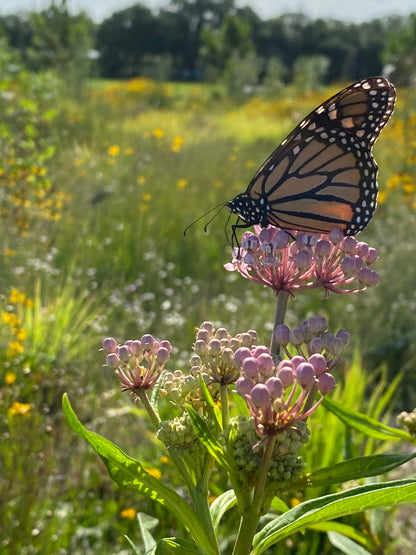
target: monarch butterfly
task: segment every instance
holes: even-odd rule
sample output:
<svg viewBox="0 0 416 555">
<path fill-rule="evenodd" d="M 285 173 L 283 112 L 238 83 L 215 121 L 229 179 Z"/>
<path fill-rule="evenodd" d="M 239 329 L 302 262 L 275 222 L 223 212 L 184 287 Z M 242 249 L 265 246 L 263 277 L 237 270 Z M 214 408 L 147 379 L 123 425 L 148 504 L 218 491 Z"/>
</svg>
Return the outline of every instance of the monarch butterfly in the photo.
<svg viewBox="0 0 416 555">
<path fill-rule="evenodd" d="M 372 148 L 380 133 L 393 113 L 396 95 L 394 86 L 383 77 L 373 77 L 359 81 L 342 90 L 319 106 L 305 118 L 299 124 L 266 160 L 251 180 L 246 191 L 225 204 L 231 212 L 238 215 L 237 222 L 232 227 L 232 243 L 237 242 L 236 230 L 254 225 L 265 227 L 272 225 L 285 229 L 315 233 L 327 233 L 334 227 L 339 227 L 345 235 L 354 235 L 365 228 L 371 219 L 376 208 L 378 191 L 377 178 L 378 167 L 372 155 Z"/>
</svg>

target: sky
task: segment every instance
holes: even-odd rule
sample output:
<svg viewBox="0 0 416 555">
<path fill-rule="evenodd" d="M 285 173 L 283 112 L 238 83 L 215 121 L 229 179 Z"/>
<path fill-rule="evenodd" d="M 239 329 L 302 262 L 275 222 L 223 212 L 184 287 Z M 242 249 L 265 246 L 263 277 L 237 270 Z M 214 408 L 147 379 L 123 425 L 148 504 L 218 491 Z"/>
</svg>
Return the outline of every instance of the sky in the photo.
<svg viewBox="0 0 416 555">
<path fill-rule="evenodd" d="M 361 22 L 389 15 L 407 15 L 416 10 L 416 0 L 290 0 L 238 0 L 238 5 L 249 5 L 262 19 L 268 19 L 287 12 L 300 12 L 304 13 L 313 19 L 320 17 L 357 22 Z M 87 12 L 94 21 L 99 22 L 108 17 L 114 12 L 132 5 L 138 2 L 152 8 L 162 7 L 169 4 L 169 0 L 67 0 L 67 5 L 74 14 L 82 10 Z M 50 0 L 0 0 L 0 16 L 27 10 L 41 10 L 50 5 Z"/>
</svg>

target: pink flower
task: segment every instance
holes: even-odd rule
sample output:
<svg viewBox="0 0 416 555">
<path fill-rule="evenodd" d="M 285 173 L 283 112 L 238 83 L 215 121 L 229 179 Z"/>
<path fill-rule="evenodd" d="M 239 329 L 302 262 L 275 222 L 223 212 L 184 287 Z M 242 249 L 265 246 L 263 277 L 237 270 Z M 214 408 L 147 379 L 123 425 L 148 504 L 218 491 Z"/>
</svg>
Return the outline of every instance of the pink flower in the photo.
<svg viewBox="0 0 416 555">
<path fill-rule="evenodd" d="M 137 399 L 138 390 L 147 390 L 153 388 L 159 378 L 170 355 L 171 347 L 170 343 L 166 340 L 159 342 L 154 339 L 151 335 L 146 334 L 139 340 L 128 340 L 122 345 L 117 345 L 117 342 L 112 338 L 106 338 L 103 343 L 103 349 L 107 354 L 106 361 L 106 365 L 114 369 L 116 374 L 121 381 L 121 391 L 131 391 L 133 397 Z"/>
<path fill-rule="evenodd" d="M 255 225 L 255 233 L 245 232 L 242 237 L 240 249 L 234 249 L 234 260 L 224 266 L 227 271 L 238 271 L 242 276 L 272 289 L 276 295 L 282 290 L 286 290 L 293 296 L 297 291 L 323 287 L 327 293 L 355 293 L 377 284 L 379 279 L 378 273 L 368 267 L 377 259 L 377 250 L 350 236 L 344 238 L 340 229 L 335 227 L 328 235 L 308 234 L 297 232 L 288 233 L 273 226 L 263 229 Z"/>
</svg>

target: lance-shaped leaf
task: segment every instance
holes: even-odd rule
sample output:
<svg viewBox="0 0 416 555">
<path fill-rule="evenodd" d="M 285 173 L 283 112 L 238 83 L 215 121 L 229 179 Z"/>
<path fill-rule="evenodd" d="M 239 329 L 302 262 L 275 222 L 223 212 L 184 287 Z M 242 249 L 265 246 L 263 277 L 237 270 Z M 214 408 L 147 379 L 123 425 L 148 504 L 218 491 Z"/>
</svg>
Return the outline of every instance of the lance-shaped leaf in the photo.
<svg viewBox="0 0 416 555">
<path fill-rule="evenodd" d="M 253 543 L 254 548 L 253 553 L 258 555 L 273 545 L 309 525 L 360 512 L 376 507 L 416 501 L 416 480 L 400 480 L 384 483 L 361 486 L 348 490 L 307 501 L 293 508 L 271 521 L 259 532 L 255 535 Z"/>
<path fill-rule="evenodd" d="M 228 490 L 222 494 L 214 500 L 210 507 L 211 516 L 212 518 L 215 531 L 217 532 L 219 527 L 220 521 L 225 512 L 235 505 L 237 501 L 236 495 L 234 490 Z"/>
<path fill-rule="evenodd" d="M 308 486 L 318 486 L 346 482 L 344 481 L 355 480 L 366 477 L 375 476 L 386 473 L 398 467 L 416 457 L 416 453 L 410 454 L 383 454 L 353 458 L 313 472 L 306 477 Z"/>
<path fill-rule="evenodd" d="M 199 522 L 196 514 L 186 502 L 175 492 L 145 471 L 140 462 L 128 456 L 112 442 L 93 432 L 88 431 L 80 422 L 70 404 L 68 397 L 64 393 L 63 402 L 63 409 L 70 426 L 84 439 L 88 442 L 101 458 L 106 466 L 111 477 L 121 486 L 135 489 L 144 496 L 159 503 L 171 511 L 189 531 L 196 543 L 203 546 L 206 552 L 213 555 L 217 552 L 211 547 L 208 536 Z"/>
<path fill-rule="evenodd" d="M 373 437 L 377 439 L 390 441 L 399 440 L 405 440 L 413 443 L 414 439 L 410 434 L 397 428 L 391 427 L 381 423 L 374 419 L 364 414 L 356 412 L 339 403 L 328 397 L 325 397 L 322 404 L 328 410 L 340 418 L 344 423 L 368 436 Z"/>
<path fill-rule="evenodd" d="M 204 419 L 190 406 L 188 406 L 187 411 L 189 415 L 195 432 L 202 443 L 210 454 L 222 468 L 226 469 L 229 472 L 234 472 L 235 470 L 233 462 L 224 452 L 222 444 L 215 438 Z"/>
</svg>

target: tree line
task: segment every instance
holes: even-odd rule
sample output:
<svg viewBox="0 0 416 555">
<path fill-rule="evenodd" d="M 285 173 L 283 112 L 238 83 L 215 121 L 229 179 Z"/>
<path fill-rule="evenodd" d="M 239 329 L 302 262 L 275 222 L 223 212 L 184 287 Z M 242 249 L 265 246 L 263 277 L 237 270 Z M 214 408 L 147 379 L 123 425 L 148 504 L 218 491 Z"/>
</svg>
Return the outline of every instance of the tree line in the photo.
<svg viewBox="0 0 416 555">
<path fill-rule="evenodd" d="M 139 3 L 114 13 L 97 25 L 83 12 L 73 15 L 68 9 L 66 0 L 61 0 L 42 11 L 16 14 L 0 17 L 0 48 L 9 47 L 17 51 L 29 69 L 36 71 L 55 69 L 76 79 L 92 73 L 100 77 L 115 79 L 145 76 L 162 80 L 195 80 L 216 81 L 224 78 L 230 85 L 254 87 L 263 83 L 285 84 L 291 82 L 307 86 L 339 80 L 348 81 L 388 71 L 397 84 L 413 84 L 416 70 L 416 13 L 406 17 L 394 16 L 358 24 L 326 19 L 311 19 L 301 13 L 289 13 L 264 21 L 249 7 L 236 7 L 234 0 L 172 0 L 167 8 L 155 11 Z"/>
</svg>

